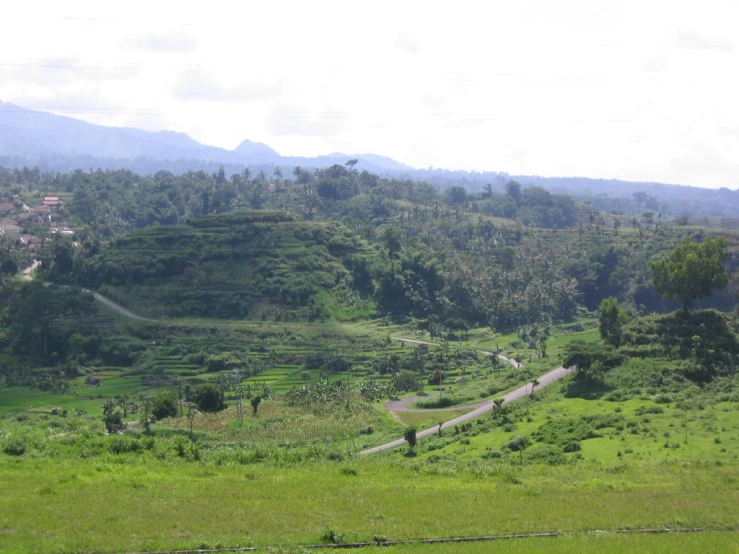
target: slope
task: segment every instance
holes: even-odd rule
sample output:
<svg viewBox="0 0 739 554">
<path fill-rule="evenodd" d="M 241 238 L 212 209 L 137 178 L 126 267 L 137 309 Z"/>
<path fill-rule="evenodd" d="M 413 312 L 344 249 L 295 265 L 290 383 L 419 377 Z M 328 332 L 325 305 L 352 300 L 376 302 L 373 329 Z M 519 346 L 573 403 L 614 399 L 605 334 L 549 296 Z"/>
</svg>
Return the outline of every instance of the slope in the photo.
<svg viewBox="0 0 739 554">
<path fill-rule="evenodd" d="M 341 295 L 351 291 L 351 277 L 343 262 L 347 258 L 366 255 L 366 245 L 342 224 L 335 222 L 298 222 L 283 212 L 234 212 L 229 214 L 194 218 L 185 225 L 167 227 L 159 226 L 143 229 L 115 240 L 106 248 L 81 263 L 78 275 L 80 282 L 103 293 L 124 305 L 146 316 L 242 318 L 268 315 L 280 319 L 320 319 L 325 316 L 323 304 L 342 305 Z"/>
</svg>

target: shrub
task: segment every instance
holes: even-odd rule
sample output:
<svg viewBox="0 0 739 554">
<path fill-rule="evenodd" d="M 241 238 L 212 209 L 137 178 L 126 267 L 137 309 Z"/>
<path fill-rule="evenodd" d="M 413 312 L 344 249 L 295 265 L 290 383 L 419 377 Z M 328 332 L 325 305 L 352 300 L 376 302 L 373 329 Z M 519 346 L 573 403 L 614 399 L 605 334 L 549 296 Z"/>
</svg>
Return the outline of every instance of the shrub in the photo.
<svg viewBox="0 0 739 554">
<path fill-rule="evenodd" d="M 505 445 L 504 448 L 512 452 L 516 452 L 525 449 L 529 445 L 529 441 L 526 437 L 518 435 L 513 435 Z"/>
<path fill-rule="evenodd" d="M 173 417 L 177 415 L 178 411 L 177 399 L 173 391 L 161 391 L 152 398 L 152 405 L 151 412 L 154 417 L 158 419 L 163 419 L 169 417 Z"/>
<path fill-rule="evenodd" d="M 222 411 L 226 406 L 224 400 L 224 393 L 214 385 L 210 384 L 205 384 L 193 390 L 192 399 L 197 406 L 198 410 L 205 412 L 215 412 Z"/>
<path fill-rule="evenodd" d="M 467 402 L 469 399 L 466 397 L 457 398 L 450 396 L 438 396 L 426 400 L 422 400 L 415 403 L 416 407 L 422 409 L 435 409 L 451 407 L 461 403 Z"/>
<path fill-rule="evenodd" d="M 527 453 L 527 457 L 529 460 L 552 465 L 559 465 L 564 463 L 566 459 L 562 450 L 552 445 L 543 444 L 535 447 Z"/>
<path fill-rule="evenodd" d="M 20 438 L 16 437 L 8 440 L 5 444 L 3 448 L 3 452 L 8 455 L 17 456 L 23 455 L 26 451 L 26 444 L 24 440 Z"/>
<path fill-rule="evenodd" d="M 142 446 L 139 441 L 128 437 L 119 436 L 115 436 L 110 439 L 108 447 L 111 453 L 116 454 L 121 454 L 129 452 L 138 452 L 142 450 Z"/>
<path fill-rule="evenodd" d="M 104 424 L 107 432 L 110 434 L 115 434 L 120 432 L 126 427 L 122 420 L 122 416 L 120 412 L 116 410 L 117 411 L 110 412 L 103 417 Z"/>
</svg>

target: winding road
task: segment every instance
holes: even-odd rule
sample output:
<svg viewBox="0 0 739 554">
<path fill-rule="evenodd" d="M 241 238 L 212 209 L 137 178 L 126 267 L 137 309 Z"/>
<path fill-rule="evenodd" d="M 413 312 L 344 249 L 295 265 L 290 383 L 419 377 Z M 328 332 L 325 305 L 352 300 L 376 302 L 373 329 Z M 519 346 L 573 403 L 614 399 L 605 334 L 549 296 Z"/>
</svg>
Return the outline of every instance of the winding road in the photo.
<svg viewBox="0 0 739 554">
<path fill-rule="evenodd" d="M 488 412 L 494 408 L 493 399 L 482 403 L 479 407 L 468 413 L 448 421 L 441 425 L 441 429 L 443 430 L 468 421 Z M 539 384 L 536 389 L 541 389 L 573 372 L 575 368 L 569 368 L 559 367 L 548 372 L 538 378 Z M 528 383 L 502 396 L 504 400 L 503 405 L 523 397 L 529 394 L 531 385 Z M 361 455 L 369 455 L 400 446 L 406 443 L 405 439 L 399 439 L 360 452 Z M 417 433 L 417 438 L 422 438 L 426 436 L 438 433 L 439 425 L 424 430 Z M 454 409 L 460 409 L 459 406 Z"/>
<path fill-rule="evenodd" d="M 488 412 L 494 408 L 493 399 L 472 405 L 451 407 L 448 411 L 453 411 L 472 407 L 476 407 L 472 411 L 444 423 L 440 428 L 443 430 L 468 421 Z M 141 321 L 157 321 L 152 319 L 142 317 L 127 310 L 113 301 L 93 291 L 87 291 L 94 295 L 95 299 L 117 312 L 122 316 Z M 548 372 L 538 378 L 539 384 L 537 388 L 541 389 L 571 373 L 576 368 L 569 368 L 559 367 Z M 531 384 L 528 383 L 502 396 L 504 405 L 529 394 Z M 361 455 L 368 455 L 400 446 L 407 442 L 403 439 L 399 439 L 360 452 Z M 391 337 L 392 339 L 413 344 L 425 344 L 431 346 L 438 346 L 438 343 L 414 339 L 398 337 Z M 439 425 L 417 432 L 417 439 L 439 432 Z M 524 367 L 519 362 L 498 353 L 498 357 L 517 368 Z M 480 351 L 481 353 L 493 356 L 494 352 Z"/>
</svg>

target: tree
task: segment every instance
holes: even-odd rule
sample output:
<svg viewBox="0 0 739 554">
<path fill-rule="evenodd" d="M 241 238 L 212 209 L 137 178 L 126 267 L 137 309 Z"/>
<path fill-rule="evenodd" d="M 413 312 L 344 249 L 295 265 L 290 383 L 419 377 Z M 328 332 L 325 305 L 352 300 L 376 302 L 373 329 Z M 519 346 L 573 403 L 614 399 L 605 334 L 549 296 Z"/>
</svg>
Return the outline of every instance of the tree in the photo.
<svg viewBox="0 0 739 554">
<path fill-rule="evenodd" d="M 729 278 L 727 270 L 723 263 L 728 256 L 728 241 L 724 238 L 708 238 L 701 244 L 695 243 L 689 237 L 685 237 L 682 243 L 673 250 L 667 258 L 650 262 L 650 267 L 653 273 L 655 287 L 666 300 L 681 300 L 685 314 L 691 309 L 694 300 L 711 295 L 715 290 L 723 288 L 728 284 Z"/>
<path fill-rule="evenodd" d="M 608 297 L 601 302 L 599 310 L 599 328 L 601 339 L 605 342 L 615 347 L 620 346 L 623 325 L 628 321 L 628 317 L 625 312 L 621 309 L 616 299 L 612 297 Z"/>
<path fill-rule="evenodd" d="M 402 231 L 399 226 L 390 225 L 382 228 L 379 234 L 379 238 L 386 245 L 390 257 L 394 256 L 400 251 L 402 243 Z"/>
<path fill-rule="evenodd" d="M 506 195 L 509 197 L 517 204 L 521 201 L 521 186 L 518 182 L 514 181 L 509 181 L 505 186 Z"/>
<path fill-rule="evenodd" d="M 251 404 L 253 411 L 253 415 L 256 416 L 257 414 L 258 408 L 261 402 L 262 398 L 260 396 L 256 396 L 251 399 Z"/>
<path fill-rule="evenodd" d="M 494 410 L 494 414 L 496 418 L 496 419 L 502 414 L 503 406 L 505 399 L 503 398 L 498 398 L 493 400 Z"/>
<path fill-rule="evenodd" d="M 119 411 L 116 410 L 105 413 L 103 419 L 106 430 L 109 434 L 117 434 L 125 429 L 125 425 L 123 422 L 121 414 Z"/>
<path fill-rule="evenodd" d="M 163 419 L 167 417 L 175 417 L 178 413 L 178 407 L 176 395 L 173 391 L 161 391 L 152 398 L 151 413 L 157 419 Z"/>
<path fill-rule="evenodd" d="M 417 443 L 417 430 L 415 426 L 410 426 L 405 429 L 404 436 L 405 441 L 408 443 L 410 453 L 414 452 L 414 449 Z"/>
<path fill-rule="evenodd" d="M 531 383 L 531 395 L 530 395 L 533 399 L 535 387 L 539 385 L 540 385 L 540 383 L 538 379 L 534 379 Z"/>
<path fill-rule="evenodd" d="M 198 410 L 202 412 L 217 412 L 223 410 L 226 406 L 224 400 L 224 396 L 223 391 L 213 384 L 204 384 L 193 391 L 192 401 L 196 404 Z"/>
</svg>

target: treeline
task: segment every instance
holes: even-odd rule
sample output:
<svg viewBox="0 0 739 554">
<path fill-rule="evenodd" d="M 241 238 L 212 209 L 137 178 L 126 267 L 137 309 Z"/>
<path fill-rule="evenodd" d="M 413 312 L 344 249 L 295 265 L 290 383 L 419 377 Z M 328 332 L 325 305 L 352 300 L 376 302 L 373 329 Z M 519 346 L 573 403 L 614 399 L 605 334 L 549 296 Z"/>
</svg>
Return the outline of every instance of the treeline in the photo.
<svg viewBox="0 0 739 554">
<path fill-rule="evenodd" d="M 701 241 L 701 231 L 672 229 L 656 218 L 649 226 L 607 228 L 604 218 L 591 211 L 584 221 L 576 216 L 588 208 L 569 197 L 508 181 L 501 192 L 489 186 L 474 194 L 457 185 L 441 191 L 429 183 L 384 178 L 354 169 L 355 160 L 315 171 L 296 167 L 288 177 L 277 167 L 270 173 L 245 171 L 228 176 L 223 167 L 215 173 L 192 172 L 176 176 L 163 170 L 149 177 L 122 170 L 50 174 L 21 169 L 12 174 L 29 191 L 64 191 L 73 196 L 66 206 L 69 220 L 83 228 L 78 234 L 79 248 L 53 240 L 43 253 L 42 275 L 52 281 L 101 287 L 121 300 L 137 300 L 144 309 L 169 310 L 169 316 L 252 317 L 294 319 L 388 315 L 396 318 L 413 317 L 451 329 L 458 320 L 469 326 L 489 325 L 498 330 L 522 329 L 536 341 L 552 321 L 567 320 L 586 310 L 595 310 L 605 297 L 614 296 L 636 313 L 670 308 L 654 290 L 647 262 L 670 249 L 687 233 Z M 705 301 L 718 308 L 732 307 L 731 291 Z M 322 224 L 308 230 L 307 223 Z"/>
</svg>

